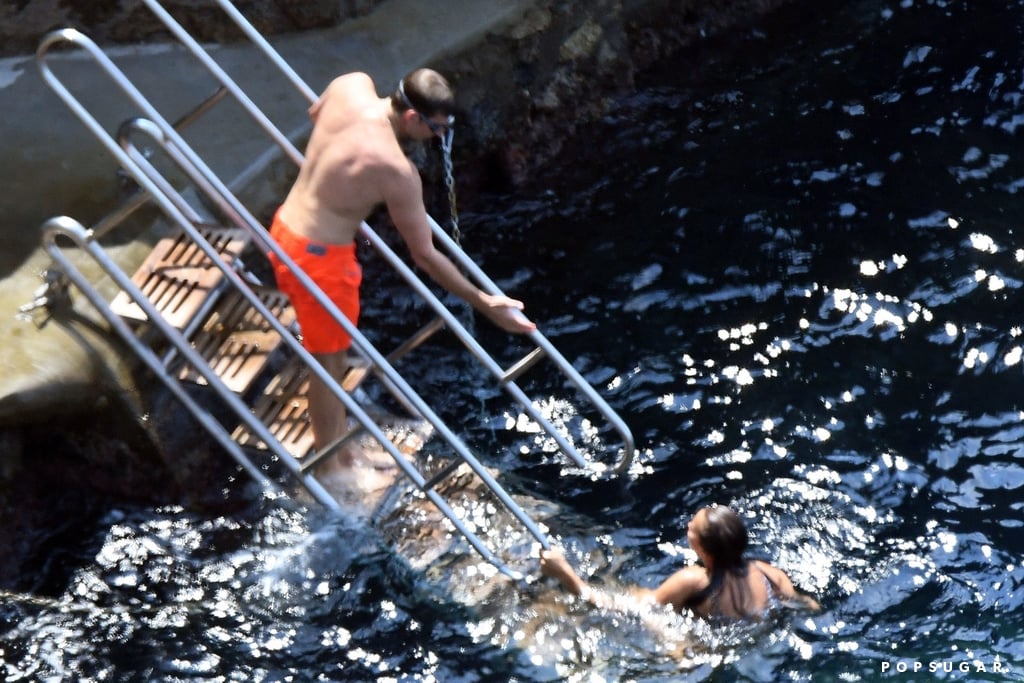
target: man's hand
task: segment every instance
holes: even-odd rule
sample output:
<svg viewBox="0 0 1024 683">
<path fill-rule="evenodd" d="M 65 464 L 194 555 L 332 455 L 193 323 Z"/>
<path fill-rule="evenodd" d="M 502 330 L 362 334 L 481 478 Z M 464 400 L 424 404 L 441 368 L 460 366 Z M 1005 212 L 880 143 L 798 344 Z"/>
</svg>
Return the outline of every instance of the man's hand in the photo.
<svg viewBox="0 0 1024 683">
<path fill-rule="evenodd" d="M 536 324 L 531 321 L 521 312 L 524 308 L 524 304 L 520 301 L 501 295 L 482 294 L 481 298 L 483 305 L 479 310 L 485 315 L 496 325 L 507 332 L 523 334 L 536 330 Z"/>
</svg>

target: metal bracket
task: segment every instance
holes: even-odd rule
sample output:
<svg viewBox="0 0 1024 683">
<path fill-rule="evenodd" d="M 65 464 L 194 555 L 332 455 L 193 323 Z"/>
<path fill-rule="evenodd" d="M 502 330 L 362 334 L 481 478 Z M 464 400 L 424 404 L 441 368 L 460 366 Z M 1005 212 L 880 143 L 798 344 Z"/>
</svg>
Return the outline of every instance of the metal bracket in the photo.
<svg viewBox="0 0 1024 683">
<path fill-rule="evenodd" d="M 19 307 L 17 317 L 34 323 L 38 329 L 43 329 L 56 311 L 69 309 L 71 301 L 69 286 L 70 282 L 66 275 L 61 270 L 50 267 L 39 273 L 44 282 L 34 292 L 32 301 Z M 46 314 L 41 316 L 36 312 L 43 310 Z"/>
</svg>

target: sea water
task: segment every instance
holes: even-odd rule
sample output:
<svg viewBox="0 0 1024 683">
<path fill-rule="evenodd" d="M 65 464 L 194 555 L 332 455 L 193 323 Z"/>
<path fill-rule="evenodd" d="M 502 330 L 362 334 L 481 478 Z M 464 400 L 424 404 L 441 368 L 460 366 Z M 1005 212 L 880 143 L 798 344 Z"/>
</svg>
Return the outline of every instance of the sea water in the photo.
<svg viewBox="0 0 1024 683">
<path fill-rule="evenodd" d="M 662 611 L 621 614 L 584 606 L 547 582 L 493 584 L 494 578 L 444 560 L 418 568 L 357 517 L 324 515 L 263 498 L 232 514 L 203 514 L 176 508 L 113 508 L 77 545 L 51 550 L 67 567 L 68 582 L 44 595 L 5 595 L 0 653 L 7 680 L 188 681 L 743 681 L 1024 680 L 1024 638 L 1021 633 L 1024 339 L 1019 293 L 1024 277 L 1020 187 L 1024 187 L 1024 3 L 905 0 L 822 3 L 800 0 L 752 27 L 699 43 L 638 77 L 638 90 L 571 142 L 560 161 L 538 171 L 535 185 L 462 208 L 463 244 L 626 419 L 637 438 L 638 461 L 615 482 L 575 476 L 553 457 L 532 455 L 508 408 L 466 368 L 432 359 L 412 361 L 406 370 L 441 388 L 432 397 L 515 493 L 536 502 L 531 507 L 582 574 L 613 595 L 632 585 L 651 587 L 694 558 L 685 543 L 686 522 L 703 504 L 730 504 L 747 519 L 754 554 L 779 566 L 823 605 L 821 613 L 787 612 L 763 624 L 721 627 Z M 396 301 L 369 295 L 366 315 L 385 314 Z M 506 532 L 497 516 L 488 535 Z M 503 339 L 480 322 L 480 335 Z"/>
</svg>

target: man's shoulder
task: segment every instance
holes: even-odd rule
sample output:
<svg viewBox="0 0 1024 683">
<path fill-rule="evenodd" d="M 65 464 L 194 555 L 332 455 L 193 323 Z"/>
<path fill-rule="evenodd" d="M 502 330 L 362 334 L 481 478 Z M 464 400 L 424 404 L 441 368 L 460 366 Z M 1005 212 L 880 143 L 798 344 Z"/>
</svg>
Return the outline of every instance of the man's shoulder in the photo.
<svg viewBox="0 0 1024 683">
<path fill-rule="evenodd" d="M 414 194 L 421 186 L 421 179 L 417 167 L 403 154 L 392 154 L 388 153 L 379 155 L 377 159 L 377 171 L 381 180 L 385 182 L 390 194 L 394 192 L 401 194 Z"/>
<path fill-rule="evenodd" d="M 332 80 L 328 87 L 330 89 L 350 89 L 367 90 L 376 93 L 375 85 L 369 74 L 357 71 L 343 74 L 336 77 Z"/>
</svg>

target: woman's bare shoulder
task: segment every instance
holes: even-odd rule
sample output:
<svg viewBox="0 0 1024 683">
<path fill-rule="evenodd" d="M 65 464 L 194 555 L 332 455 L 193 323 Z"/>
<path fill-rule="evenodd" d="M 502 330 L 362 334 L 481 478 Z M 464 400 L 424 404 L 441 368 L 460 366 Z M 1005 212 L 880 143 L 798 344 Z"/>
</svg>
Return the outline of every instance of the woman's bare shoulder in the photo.
<svg viewBox="0 0 1024 683">
<path fill-rule="evenodd" d="M 707 571 L 702 567 L 691 565 L 678 570 L 665 579 L 658 588 L 653 591 L 656 601 L 663 604 L 671 604 L 678 609 L 694 594 L 705 588 L 708 582 Z"/>
</svg>

